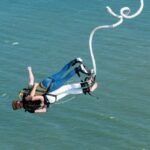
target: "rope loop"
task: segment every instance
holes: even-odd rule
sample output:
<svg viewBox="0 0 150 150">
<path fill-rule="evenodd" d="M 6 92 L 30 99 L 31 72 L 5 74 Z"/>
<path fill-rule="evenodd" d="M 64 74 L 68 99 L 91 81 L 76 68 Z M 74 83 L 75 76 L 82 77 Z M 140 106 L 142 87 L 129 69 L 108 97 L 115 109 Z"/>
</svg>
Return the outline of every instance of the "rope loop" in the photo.
<svg viewBox="0 0 150 150">
<path fill-rule="evenodd" d="M 92 43 L 93 41 L 93 37 L 96 31 L 102 29 L 114 28 L 122 24 L 125 18 L 126 19 L 132 19 L 136 17 L 140 14 L 141 14 L 142 11 L 144 7 L 144 0 L 140 0 L 140 7 L 137 11 L 137 12 L 131 15 L 130 14 L 131 11 L 129 7 L 124 7 L 120 9 L 120 15 L 116 14 L 109 6 L 106 6 L 106 8 L 109 14 L 110 14 L 115 17 L 119 19 L 116 23 L 109 25 L 98 26 L 93 29 L 90 34 L 89 39 L 89 48 L 92 62 L 93 66 L 94 75 L 96 75 L 96 64 L 95 57 L 93 51 Z"/>
</svg>

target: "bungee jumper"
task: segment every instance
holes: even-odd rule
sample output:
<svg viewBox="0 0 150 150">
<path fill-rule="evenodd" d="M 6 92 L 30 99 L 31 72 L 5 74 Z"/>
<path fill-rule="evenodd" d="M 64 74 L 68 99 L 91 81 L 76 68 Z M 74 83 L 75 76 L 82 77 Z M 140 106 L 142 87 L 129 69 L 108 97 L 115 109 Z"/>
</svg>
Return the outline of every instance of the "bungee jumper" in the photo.
<svg viewBox="0 0 150 150">
<path fill-rule="evenodd" d="M 116 27 L 122 24 L 125 18 L 126 19 L 130 19 L 134 18 L 139 15 L 142 11 L 144 6 L 144 0 L 140 0 L 140 7 L 137 11 L 137 12 L 129 16 L 130 12 L 130 8 L 126 7 L 121 8 L 120 10 L 120 14 L 118 15 L 109 7 L 107 6 L 108 13 L 109 13 L 113 16 L 119 19 L 116 23 L 109 25 L 98 26 L 92 30 L 92 31 L 89 38 L 89 46 L 90 54 L 93 66 L 93 68 L 89 70 L 85 67 L 81 58 L 77 58 L 73 60 L 67 64 L 57 73 L 43 80 L 39 83 L 34 83 L 34 78 L 31 67 L 28 67 L 29 77 L 29 86 L 27 89 L 23 89 L 20 94 L 21 98 L 21 100 L 16 100 L 12 102 L 12 106 L 14 110 L 18 109 L 23 108 L 27 111 L 32 113 L 37 112 L 46 112 L 48 107 L 49 107 L 49 104 L 54 103 L 58 101 L 68 95 L 73 94 L 85 94 L 93 92 L 97 87 L 96 76 L 96 63 L 93 51 L 92 45 L 93 37 L 96 31 L 100 29 L 111 29 Z M 86 76 L 84 80 L 78 83 L 64 85 L 65 83 L 75 75 L 77 75 L 80 77 L 81 74 L 83 74 Z M 67 71 L 73 67 L 74 67 L 71 71 L 65 76 L 64 76 Z M 79 66 L 74 68 L 75 64 L 79 64 Z"/>
<path fill-rule="evenodd" d="M 95 81 L 95 77 L 93 76 L 93 72 L 91 68 L 91 70 L 87 70 L 81 58 L 76 58 L 64 66 L 60 71 L 49 77 L 43 80 L 39 83 L 34 83 L 34 76 L 31 67 L 28 67 L 29 80 L 28 87 L 27 89 L 23 89 L 20 93 L 21 100 L 14 100 L 12 103 L 12 107 L 14 110 L 22 108 L 31 113 L 38 112 L 46 112 L 49 105 L 58 101 L 65 97 L 65 96 L 73 94 L 85 94 L 93 92 L 97 87 L 97 83 Z M 85 81 L 82 81 L 78 83 L 69 84 L 63 85 L 71 78 L 76 75 L 80 77 L 82 73 L 83 74 L 87 77 L 85 77 Z M 66 72 L 72 68 L 74 68 L 68 73 Z M 76 68 L 76 64 L 80 64 L 77 66 Z"/>
</svg>

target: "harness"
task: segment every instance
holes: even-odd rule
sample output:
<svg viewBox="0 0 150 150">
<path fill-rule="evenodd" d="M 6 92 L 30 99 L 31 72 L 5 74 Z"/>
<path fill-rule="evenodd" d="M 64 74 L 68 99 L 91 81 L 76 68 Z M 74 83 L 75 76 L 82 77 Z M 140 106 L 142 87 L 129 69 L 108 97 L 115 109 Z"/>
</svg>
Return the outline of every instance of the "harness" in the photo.
<svg viewBox="0 0 150 150">
<path fill-rule="evenodd" d="M 52 78 L 51 77 L 52 80 L 49 85 L 46 91 L 43 95 L 45 103 L 47 106 L 48 109 L 50 104 L 50 103 L 46 96 L 47 95 L 49 95 L 55 97 L 55 102 L 57 98 L 57 95 L 51 94 L 50 95 L 49 91 L 53 83 L 54 82 L 56 81 Z"/>
<path fill-rule="evenodd" d="M 99 97 L 95 95 L 90 92 L 90 87 L 92 87 L 95 83 L 96 79 L 96 75 L 92 76 L 89 76 L 84 79 L 84 80 L 85 81 L 81 80 L 81 87 L 83 87 L 83 92 L 85 95 L 88 94 L 91 96 L 97 98 L 95 99 L 99 99 Z M 92 83 L 89 84 L 87 81 L 89 80 L 92 79 Z"/>
<path fill-rule="evenodd" d="M 29 113 L 34 113 L 35 110 L 38 109 L 42 108 L 41 103 L 41 101 L 40 100 L 34 101 L 28 100 L 30 101 L 25 100 L 25 97 L 22 98 L 23 103 L 23 107 L 25 110 L 26 111 L 31 112 Z"/>
<path fill-rule="evenodd" d="M 40 100 L 34 101 L 30 101 L 32 100 L 26 101 L 25 98 L 26 96 L 30 95 L 30 93 L 32 89 L 26 88 L 22 88 L 24 89 L 20 91 L 19 96 L 22 97 L 23 105 L 23 106 L 26 112 L 27 111 L 33 113 L 34 113 L 35 110 L 38 109 L 42 108 L 41 103 L 41 101 Z M 55 101 L 57 99 L 57 95 L 51 94 L 49 93 L 50 87 L 51 89 L 52 83 L 56 80 L 52 79 L 52 81 L 48 87 L 47 89 L 43 90 L 44 88 L 39 84 L 41 89 L 36 89 L 37 94 L 38 93 L 37 95 L 40 95 L 44 97 L 44 104 L 45 104 L 48 109 L 50 105 L 50 103 L 47 98 L 46 95 L 49 95 L 55 97 Z"/>
</svg>

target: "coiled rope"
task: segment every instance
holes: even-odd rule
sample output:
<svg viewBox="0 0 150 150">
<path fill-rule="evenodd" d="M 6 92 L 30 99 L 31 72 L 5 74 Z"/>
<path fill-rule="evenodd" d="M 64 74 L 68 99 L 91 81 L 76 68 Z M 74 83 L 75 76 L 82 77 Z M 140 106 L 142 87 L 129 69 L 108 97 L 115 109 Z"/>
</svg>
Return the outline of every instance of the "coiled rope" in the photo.
<svg viewBox="0 0 150 150">
<path fill-rule="evenodd" d="M 115 17 L 119 19 L 117 22 L 111 25 L 107 25 L 99 26 L 95 27 L 91 32 L 89 38 L 89 48 L 92 62 L 93 66 L 94 75 L 96 76 L 96 71 L 97 73 L 96 67 L 96 63 L 93 51 L 92 45 L 93 37 L 96 31 L 102 29 L 110 28 L 114 28 L 122 24 L 125 18 L 126 19 L 132 19 L 139 15 L 142 11 L 144 7 L 144 0 L 140 0 L 140 7 L 137 11 L 137 12 L 132 15 L 129 15 L 130 13 L 131 12 L 129 7 L 124 7 L 120 9 L 120 15 L 118 15 L 108 6 L 106 7 L 109 14 L 110 14 Z"/>
</svg>

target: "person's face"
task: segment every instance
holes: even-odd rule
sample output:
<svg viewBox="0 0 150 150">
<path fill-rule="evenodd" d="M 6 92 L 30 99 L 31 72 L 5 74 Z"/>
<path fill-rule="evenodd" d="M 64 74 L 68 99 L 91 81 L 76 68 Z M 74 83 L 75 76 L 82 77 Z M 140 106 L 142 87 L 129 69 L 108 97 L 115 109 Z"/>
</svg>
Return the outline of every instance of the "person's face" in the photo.
<svg viewBox="0 0 150 150">
<path fill-rule="evenodd" d="M 16 101 L 16 105 L 17 109 L 19 109 L 23 107 L 23 105 L 21 101 Z"/>
</svg>

